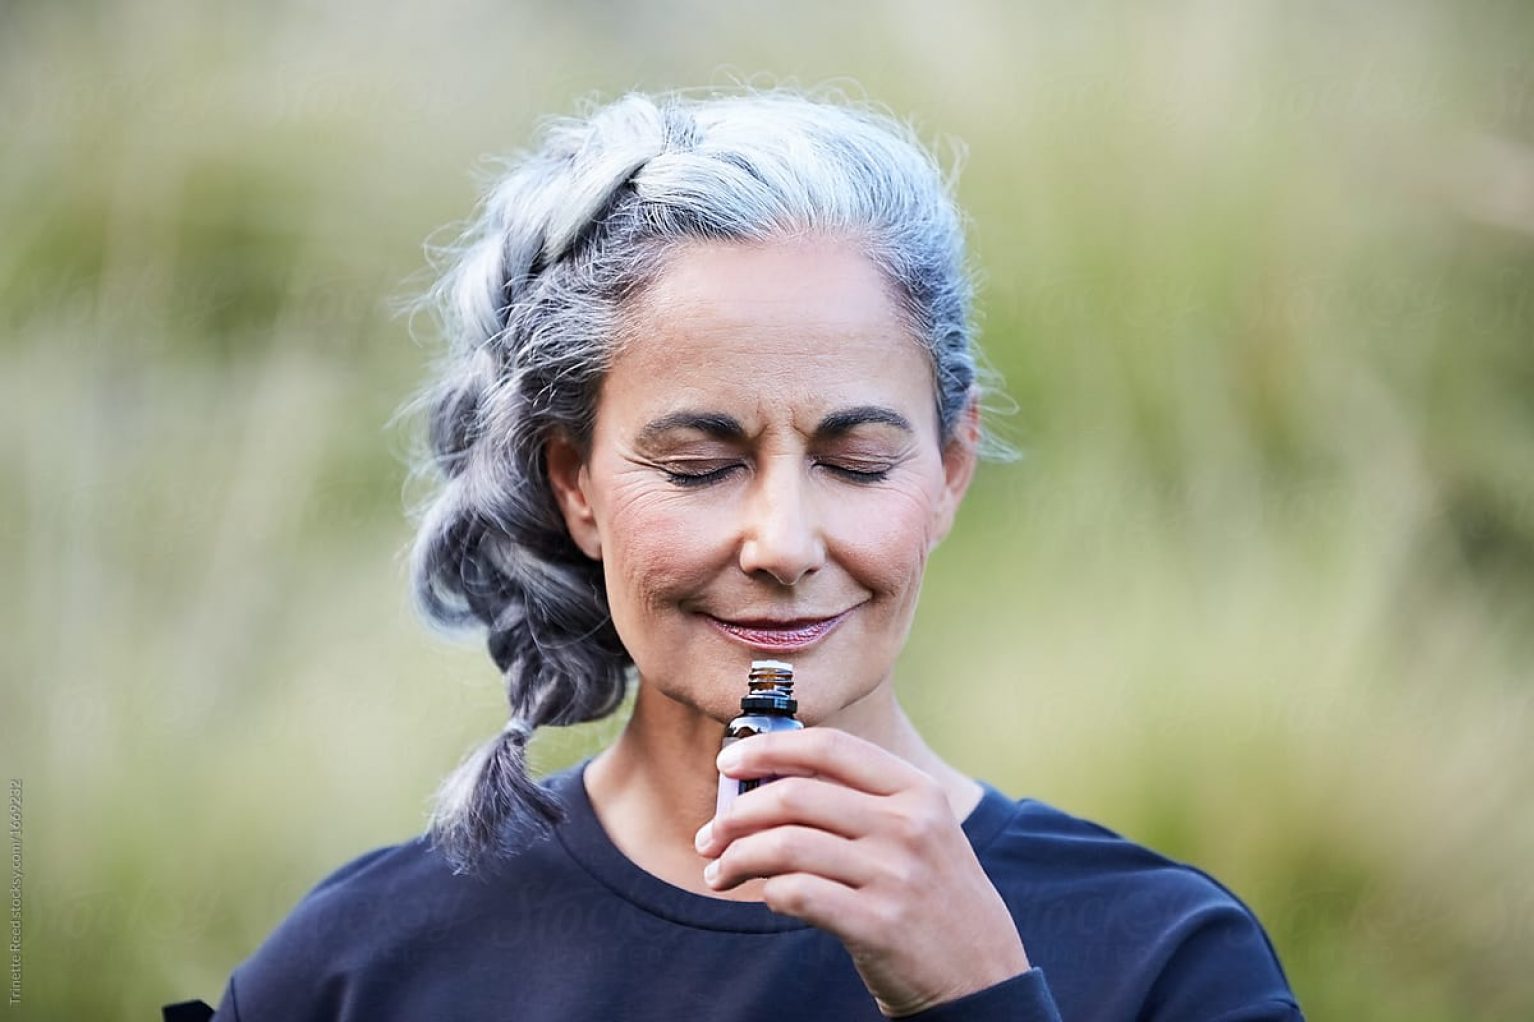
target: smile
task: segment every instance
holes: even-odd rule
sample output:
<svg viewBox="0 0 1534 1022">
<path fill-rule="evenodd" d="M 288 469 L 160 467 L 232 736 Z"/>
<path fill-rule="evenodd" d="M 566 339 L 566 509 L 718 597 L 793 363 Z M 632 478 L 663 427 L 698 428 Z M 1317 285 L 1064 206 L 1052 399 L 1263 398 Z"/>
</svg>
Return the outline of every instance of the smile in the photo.
<svg viewBox="0 0 1534 1022">
<path fill-rule="evenodd" d="M 752 648 L 777 651 L 796 650 L 813 645 L 840 625 L 852 613 L 851 609 L 833 617 L 813 620 L 809 619 L 777 623 L 759 622 L 738 623 L 725 621 L 706 614 L 701 615 L 721 633 Z"/>
</svg>

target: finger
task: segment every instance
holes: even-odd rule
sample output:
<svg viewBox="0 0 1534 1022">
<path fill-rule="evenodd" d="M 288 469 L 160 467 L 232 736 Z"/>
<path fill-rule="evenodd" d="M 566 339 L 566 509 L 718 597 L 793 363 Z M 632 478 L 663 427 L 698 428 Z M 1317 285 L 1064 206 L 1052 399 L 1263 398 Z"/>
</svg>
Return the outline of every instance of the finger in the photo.
<svg viewBox="0 0 1534 1022">
<path fill-rule="evenodd" d="M 772 911 L 798 918 L 847 940 L 860 935 L 859 923 L 863 908 L 856 890 L 838 882 L 809 873 L 795 872 L 776 875 L 767 879 L 761 889 L 764 901 Z"/>
<path fill-rule="evenodd" d="M 892 794 L 920 784 L 933 782 L 930 775 L 878 745 L 839 729 L 825 725 L 787 731 L 759 733 L 733 743 L 719 754 L 716 764 L 721 772 L 733 777 L 751 777 L 778 774 L 802 774 L 807 772 L 827 776 L 859 790 L 874 794 Z"/>
<path fill-rule="evenodd" d="M 747 880 L 793 872 L 811 873 L 853 887 L 859 887 L 875 878 L 878 865 L 848 839 L 810 827 L 788 825 L 747 835 L 731 843 L 705 872 L 705 880 L 714 889 L 727 890 Z"/>
<path fill-rule="evenodd" d="M 758 787 L 739 796 L 728 809 L 701 828 L 695 846 L 700 854 L 713 857 L 733 841 L 749 833 L 787 824 L 805 825 L 850 838 L 861 837 L 876 831 L 880 818 L 878 798 L 828 779 L 789 776 Z"/>
</svg>

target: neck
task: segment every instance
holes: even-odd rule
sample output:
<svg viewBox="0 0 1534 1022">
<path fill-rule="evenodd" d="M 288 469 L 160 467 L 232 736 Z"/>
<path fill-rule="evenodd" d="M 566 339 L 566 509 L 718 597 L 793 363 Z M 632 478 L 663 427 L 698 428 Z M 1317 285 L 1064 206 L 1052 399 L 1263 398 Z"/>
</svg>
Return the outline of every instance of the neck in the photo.
<svg viewBox="0 0 1534 1022">
<path fill-rule="evenodd" d="M 693 835 L 714 813 L 718 774 L 714 764 L 723 734 L 723 724 L 704 713 L 653 691 L 640 682 L 632 714 L 619 738 L 587 765 L 585 783 L 602 825 L 617 846 L 639 865 L 668 880 L 667 872 L 689 877 L 701 864 L 693 848 Z M 816 724 L 838 728 L 876 744 L 934 776 L 943 785 L 956 816 L 962 820 L 979 800 L 980 788 L 973 780 L 943 762 L 925 743 L 895 698 L 892 679 L 887 679 L 870 694 Z"/>
</svg>

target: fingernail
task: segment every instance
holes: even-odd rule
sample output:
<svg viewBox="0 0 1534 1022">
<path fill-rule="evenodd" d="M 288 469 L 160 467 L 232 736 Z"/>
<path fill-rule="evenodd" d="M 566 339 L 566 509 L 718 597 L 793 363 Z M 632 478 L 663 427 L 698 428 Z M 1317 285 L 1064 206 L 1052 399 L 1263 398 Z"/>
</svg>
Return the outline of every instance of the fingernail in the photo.
<svg viewBox="0 0 1534 1022">
<path fill-rule="evenodd" d="M 695 837 L 695 847 L 700 850 L 708 845 L 711 837 L 712 821 L 709 821 L 700 828 Z"/>
<path fill-rule="evenodd" d="M 741 754 L 735 747 L 731 746 L 721 751 L 716 760 L 716 763 L 721 773 L 740 766 Z"/>
<path fill-rule="evenodd" d="M 707 865 L 704 871 L 704 877 L 706 881 L 712 882 L 717 878 L 719 871 L 719 864 L 718 860 L 714 860 Z"/>
</svg>

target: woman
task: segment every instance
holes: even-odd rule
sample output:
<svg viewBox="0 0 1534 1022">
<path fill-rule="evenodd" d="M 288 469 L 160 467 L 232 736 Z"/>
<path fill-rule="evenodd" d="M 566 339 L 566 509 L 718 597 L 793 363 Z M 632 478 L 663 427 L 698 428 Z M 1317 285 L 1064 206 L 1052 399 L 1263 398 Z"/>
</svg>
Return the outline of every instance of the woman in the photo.
<svg viewBox="0 0 1534 1022">
<path fill-rule="evenodd" d="M 440 380 L 426 393 L 433 458 L 445 481 L 422 517 L 412 563 L 418 604 L 432 623 L 483 628 L 508 690 L 510 722 L 444 783 L 428 834 L 363 855 L 320 883 L 231 978 L 216 1018 L 259 1020 L 519 1019 L 1300 1019 L 1273 947 L 1247 907 L 1210 877 L 1033 799 L 1016 800 L 944 763 L 901 712 L 891 671 L 910 628 L 927 557 L 948 531 L 984 446 L 961 221 L 938 167 L 903 125 L 866 109 L 778 91 L 704 99 L 630 95 L 581 119 L 558 119 L 492 190 L 431 299 L 454 345 Z M 751 736 L 716 758 L 754 658 L 791 660 L 803 730 Z M 526 776 L 524 749 L 535 728 L 594 720 L 611 714 L 633 688 L 633 713 L 617 741 L 598 755 L 538 782 Z M 718 770 L 733 779 L 778 775 L 713 819 Z"/>
</svg>

